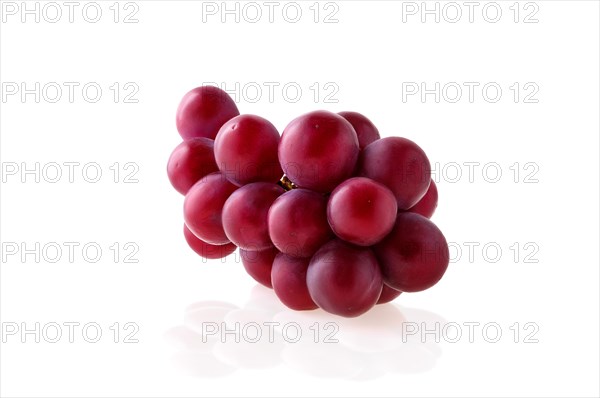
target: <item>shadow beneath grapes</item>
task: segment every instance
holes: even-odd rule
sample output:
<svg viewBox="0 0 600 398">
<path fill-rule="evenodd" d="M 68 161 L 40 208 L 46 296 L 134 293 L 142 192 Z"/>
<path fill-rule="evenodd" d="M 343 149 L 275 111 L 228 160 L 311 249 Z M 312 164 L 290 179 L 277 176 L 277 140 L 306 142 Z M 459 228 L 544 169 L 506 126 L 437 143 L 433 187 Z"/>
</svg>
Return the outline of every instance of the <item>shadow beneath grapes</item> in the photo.
<svg viewBox="0 0 600 398">
<path fill-rule="evenodd" d="M 227 302 L 205 301 L 192 304 L 185 310 L 184 323 L 171 329 L 164 335 L 175 349 L 172 359 L 175 366 L 184 372 L 194 376 L 212 378 L 225 376 L 239 369 L 265 369 L 283 364 L 298 371 L 318 377 L 363 380 L 378 378 L 390 372 L 403 373 L 414 373 L 423 372 L 433 368 L 441 354 L 440 346 L 429 339 L 421 341 L 422 333 L 416 333 L 423 325 L 446 324 L 440 316 L 426 311 L 402 307 L 392 304 L 379 305 L 358 318 L 344 318 L 331 315 L 321 310 L 299 312 L 290 310 L 283 306 L 271 290 L 258 285 L 253 290 L 247 303 L 241 308 Z"/>
</svg>

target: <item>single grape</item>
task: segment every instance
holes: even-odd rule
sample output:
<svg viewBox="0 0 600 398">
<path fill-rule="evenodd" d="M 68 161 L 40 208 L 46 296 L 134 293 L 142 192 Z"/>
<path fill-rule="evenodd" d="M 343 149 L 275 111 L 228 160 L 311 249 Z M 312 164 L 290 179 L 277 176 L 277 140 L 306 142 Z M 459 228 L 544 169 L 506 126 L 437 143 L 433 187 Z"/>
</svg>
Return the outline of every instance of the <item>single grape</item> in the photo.
<svg viewBox="0 0 600 398">
<path fill-rule="evenodd" d="M 408 212 L 398 214 L 394 228 L 384 240 L 374 247 L 375 252 L 380 264 L 385 283 L 392 288 L 406 292 L 422 291 L 436 284 L 442 277 L 448 267 L 449 259 L 449 252 L 446 240 L 442 233 L 434 223 L 419 214 Z"/>
<path fill-rule="evenodd" d="M 184 215 L 185 223 L 192 233 L 204 242 L 215 245 L 222 245 L 230 242 L 225 233 L 223 228 L 222 217 L 222 212 L 225 201 L 238 188 L 227 180 L 222 174 L 217 172 L 207 175 L 191 187 L 186 196 L 184 202 Z"/>
<path fill-rule="evenodd" d="M 263 182 L 259 182 L 246 185 L 234 192 L 225 203 L 223 207 L 223 227 L 226 234 L 230 241 L 234 243 L 242 249 L 255 251 L 269 248 L 273 246 L 268 233 L 268 212 L 270 207 L 277 197 L 281 195 L 284 191 L 279 185 Z"/>
<path fill-rule="evenodd" d="M 327 206 L 327 200 L 324 195 L 313 191 L 298 188 L 286 192 L 274 201 L 268 213 L 268 224 L 270 237 L 275 246 L 283 253 L 297 257 L 310 257 L 325 243 L 334 236 L 328 224 L 326 212 Z"/>
<path fill-rule="evenodd" d="M 196 253 L 202 257 L 209 259 L 217 259 L 225 257 L 235 251 L 237 247 L 233 244 L 229 243 L 222 245 L 212 245 L 205 242 L 198 238 L 190 231 L 188 227 L 184 223 L 184 236 L 188 244 Z"/>
<path fill-rule="evenodd" d="M 378 130 L 374 124 L 365 116 L 357 112 L 345 111 L 337 113 L 351 123 L 357 135 L 360 149 L 362 149 L 371 143 L 381 138 Z"/>
<path fill-rule="evenodd" d="M 175 189 L 182 194 L 185 195 L 193 185 L 203 177 L 218 170 L 213 151 L 213 141 L 207 138 L 193 138 L 179 144 L 172 153 L 168 161 L 167 172 L 170 182 Z"/>
<path fill-rule="evenodd" d="M 277 183 L 283 175 L 278 159 L 278 148 L 280 136 L 276 128 L 267 120 L 261 117 L 253 115 L 240 115 L 230 120 L 222 126 L 215 140 L 215 156 L 218 167 L 227 178 L 235 184 L 241 186 L 249 183 L 262 181 L 266 182 Z"/>
<path fill-rule="evenodd" d="M 431 170 L 429 161 L 423 150 L 413 142 L 407 139 L 399 137 L 388 137 L 373 142 L 362 150 L 357 169 L 357 175 L 367 177 L 386 185 L 394 194 L 398 202 L 398 209 L 403 210 L 408 209 L 417 203 L 425 194 L 431 181 Z"/>
<path fill-rule="evenodd" d="M 368 178 L 356 177 L 343 182 L 332 192 L 327 205 L 327 219 L 334 233 L 340 238 L 348 242 L 361 246 L 370 246 L 380 241 L 390 232 L 394 225 L 397 212 L 397 202 L 392 192 L 385 186 Z"/>
<path fill-rule="evenodd" d="M 271 271 L 271 279 L 274 291 L 283 304 L 292 309 L 297 310 L 311 310 L 317 308 L 309 293 L 306 280 L 306 274 L 310 259 L 293 257 L 280 253 L 275 257 Z"/>
<path fill-rule="evenodd" d="M 416 213 L 423 215 L 424 217 L 431 218 L 435 211 L 437 207 L 438 201 L 438 191 L 435 183 L 432 179 L 427 191 L 423 197 L 413 206 L 406 211 Z"/>
<path fill-rule="evenodd" d="M 394 289 L 390 287 L 386 284 L 384 282 L 382 291 L 380 296 L 377 302 L 377 304 L 384 304 L 392 301 L 399 296 L 402 292 L 398 290 Z"/>
<path fill-rule="evenodd" d="M 314 111 L 294 119 L 284 130 L 279 146 L 279 160 L 282 168 L 291 181 L 300 187 L 324 193 L 330 192 L 340 183 L 351 175 L 354 170 L 359 151 L 358 138 L 351 124 L 341 116 L 327 111 Z"/>
<path fill-rule="evenodd" d="M 197 137 L 204 137 L 214 139 L 222 125 L 230 119 L 240 114 L 235 103 L 225 91 L 213 86 L 202 86 L 193 89 L 184 95 L 177 110 L 176 119 L 176 125 L 181 137 L 185 140 Z"/>
<path fill-rule="evenodd" d="M 240 248 L 240 255 L 244 267 L 248 274 L 258 282 L 267 287 L 272 288 L 271 275 L 271 271 L 275 257 L 279 253 L 277 249 L 271 248 L 259 251 L 251 251 Z"/>
<path fill-rule="evenodd" d="M 307 285 L 312 299 L 318 306 L 331 313 L 347 317 L 355 317 L 367 311 L 375 305 L 380 296 L 382 289 L 382 276 L 375 256 L 370 248 L 364 248 L 351 245 L 340 240 L 335 239 L 325 244 L 311 259 L 307 272 Z"/>
</svg>

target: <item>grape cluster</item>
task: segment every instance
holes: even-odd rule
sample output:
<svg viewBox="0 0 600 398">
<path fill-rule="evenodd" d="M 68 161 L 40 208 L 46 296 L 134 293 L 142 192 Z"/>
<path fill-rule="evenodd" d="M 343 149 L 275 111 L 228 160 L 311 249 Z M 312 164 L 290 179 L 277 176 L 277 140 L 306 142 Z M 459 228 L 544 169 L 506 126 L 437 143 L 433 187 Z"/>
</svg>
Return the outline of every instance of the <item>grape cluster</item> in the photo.
<svg viewBox="0 0 600 398">
<path fill-rule="evenodd" d="M 309 310 L 319 307 L 331 313 L 347 317 L 359 316 L 377 304 L 391 301 L 402 293 L 425 290 L 438 282 L 446 271 L 449 260 L 448 246 L 443 234 L 429 219 L 437 206 L 438 192 L 430 174 L 430 164 L 423 150 L 412 141 L 398 137 L 380 138 L 378 130 L 368 118 L 356 112 L 315 111 L 302 115 L 289 123 L 281 136 L 273 124 L 260 116 L 240 114 L 233 100 L 220 88 L 205 86 L 191 90 L 184 96 L 177 111 L 177 128 L 184 141 L 174 149 L 168 162 L 168 176 L 174 188 L 184 196 L 184 236 L 190 247 L 201 256 L 211 259 L 225 257 L 238 248 L 245 270 L 258 282 L 273 289 L 283 303 L 294 310 Z"/>
</svg>

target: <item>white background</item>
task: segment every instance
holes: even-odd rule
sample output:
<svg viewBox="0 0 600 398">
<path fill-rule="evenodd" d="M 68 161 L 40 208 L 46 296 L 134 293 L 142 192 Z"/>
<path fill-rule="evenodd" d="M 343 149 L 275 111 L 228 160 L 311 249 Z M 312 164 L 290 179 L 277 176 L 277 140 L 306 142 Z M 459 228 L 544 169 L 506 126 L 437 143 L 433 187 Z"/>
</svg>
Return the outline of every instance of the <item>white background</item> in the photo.
<svg viewBox="0 0 600 398">
<path fill-rule="evenodd" d="M 61 1 L 62 19 L 55 23 L 3 12 L 0 30 L 0 77 L 5 91 L 21 84 L 78 82 L 71 104 L 65 85 L 61 101 L 49 103 L 55 92 L 43 92 L 37 104 L 33 94 L 3 96 L 0 113 L 2 175 L 1 208 L 1 318 L 3 329 L 65 322 L 98 323 L 104 332 L 99 343 L 87 343 L 77 328 L 73 343 L 64 335 L 59 343 L 35 342 L 35 335 L 2 334 L 0 392 L 4 396 L 193 396 L 206 395 L 507 396 L 599 396 L 598 150 L 599 146 L 599 4 L 594 1 L 497 2 L 503 13 L 496 24 L 485 20 L 480 2 L 469 23 L 468 8 L 459 2 L 463 18 L 453 24 L 454 11 L 447 6 L 439 21 L 405 13 L 413 6 L 397 2 L 338 1 L 321 10 L 316 24 L 313 2 L 299 2 L 303 15 L 296 24 L 283 19 L 281 2 L 269 23 L 267 7 L 261 2 L 262 20 L 256 23 L 203 14 L 203 2 L 136 1 L 131 5 L 120 4 L 117 24 L 111 2 L 98 2 L 103 12 L 99 22 L 90 24 L 82 16 L 83 1 L 75 10 L 73 23 Z M 169 186 L 165 162 L 179 140 L 173 117 L 181 95 L 204 82 L 224 82 L 228 88 L 262 86 L 262 98 L 254 103 L 255 91 L 240 92 L 237 101 L 241 112 L 263 115 L 282 130 L 293 117 L 314 109 L 357 110 L 372 119 L 384 136 L 401 135 L 418 142 L 437 169 L 441 202 L 433 219 L 446 235 L 454 259 L 443 280 L 427 292 L 407 294 L 359 319 L 346 320 L 318 311 L 300 314 L 281 308 L 272 292 L 257 286 L 245 273 L 236 255 L 205 263 L 187 247 L 182 235 L 182 197 Z M 338 343 L 244 343 L 204 344 L 194 332 L 203 321 L 298 322 L 307 336 L 313 323 L 336 322 Z M 28 174 L 22 183 L 21 165 L 33 168 L 36 164 L 80 162 L 71 184 L 64 166 L 62 179 L 55 184 Z M 8 255 L 4 249 L 25 243 L 31 249 L 36 244 L 78 242 L 72 262 L 66 249 L 57 263 L 46 261 L 55 254 Z M 436 104 L 434 95 L 403 97 L 403 82 L 432 87 L 453 82 L 464 87 L 462 99 L 453 104 L 450 90 Z M 458 343 L 449 342 L 455 335 L 442 334 L 439 342 L 421 329 L 456 322 L 464 334 Z M 98 183 L 87 183 L 81 175 L 82 166 L 94 162 L 104 171 Z M 103 90 L 99 101 L 91 104 L 82 97 L 81 86 L 95 81 Z M 92 241 L 104 250 L 97 263 L 84 260 L 80 247 Z M 480 87 L 491 82 L 503 88 L 497 103 L 484 99 Z M 138 324 L 137 343 L 124 343 L 124 323 Z M 139 167 L 133 183 L 124 183 L 124 165 L 130 161 Z M 482 333 L 483 324 L 498 324 L 503 334 L 497 343 L 488 342 L 494 330 Z M 418 325 L 420 332 L 403 342 L 403 322 Z M 128 241 L 139 248 L 134 263 L 124 262 Z M 303 90 L 296 103 L 293 88 L 285 98 L 281 88 L 288 83 Z M 464 82 L 479 83 L 471 103 Z M 124 103 L 124 96 L 137 86 L 136 103 Z M 480 322 L 470 343 L 467 322 Z M 279 83 L 270 102 L 266 82 Z M 110 88 L 116 81 L 121 88 L 116 104 Z M 117 161 L 121 170 L 116 183 L 110 166 Z M 117 321 L 121 330 L 116 343 L 110 326 Z M 323 23 L 324 16 L 334 11 L 338 23 Z M 479 162 L 470 179 L 465 162 Z M 136 23 L 123 23 L 124 16 L 135 11 Z M 536 23 L 523 23 L 526 16 L 535 11 Z M 116 263 L 111 245 L 117 242 L 120 248 Z M 474 242 L 473 258 L 469 258 L 468 242 Z M 539 87 L 530 103 L 524 96 Z M 521 90 L 515 104 L 515 81 Z M 497 168 L 503 173 L 494 184 Z M 50 20 L 56 11 L 46 8 Z M 18 174 L 7 173 L 16 164 Z"/>
</svg>

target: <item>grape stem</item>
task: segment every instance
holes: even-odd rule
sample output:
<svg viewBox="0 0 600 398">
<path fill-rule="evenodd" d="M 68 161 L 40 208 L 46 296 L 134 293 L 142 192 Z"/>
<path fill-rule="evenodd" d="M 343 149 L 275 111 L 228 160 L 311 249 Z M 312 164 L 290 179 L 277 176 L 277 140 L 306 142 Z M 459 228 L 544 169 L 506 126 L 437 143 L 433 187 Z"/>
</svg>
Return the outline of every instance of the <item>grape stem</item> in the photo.
<svg viewBox="0 0 600 398">
<path fill-rule="evenodd" d="M 280 180 L 279 179 L 278 185 L 285 189 L 283 190 L 289 191 L 298 187 L 285 175 L 284 174 Z"/>
</svg>

